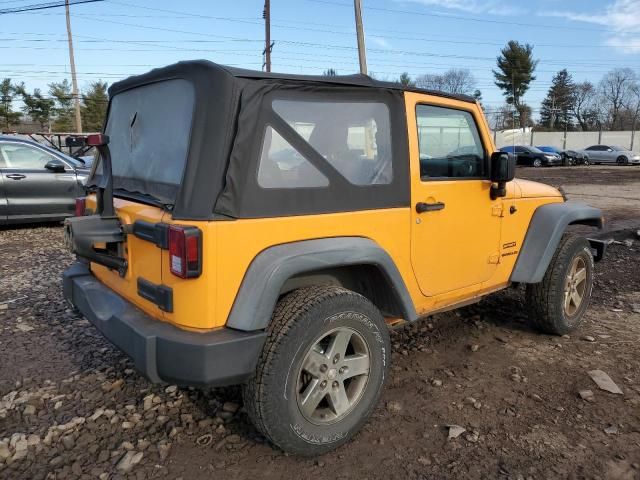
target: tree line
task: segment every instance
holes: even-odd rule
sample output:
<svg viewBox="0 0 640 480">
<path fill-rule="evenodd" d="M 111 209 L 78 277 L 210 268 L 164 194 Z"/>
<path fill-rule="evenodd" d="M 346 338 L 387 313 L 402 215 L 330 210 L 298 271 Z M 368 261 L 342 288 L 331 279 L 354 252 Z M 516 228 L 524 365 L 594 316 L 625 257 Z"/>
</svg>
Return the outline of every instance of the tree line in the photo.
<svg viewBox="0 0 640 480">
<path fill-rule="evenodd" d="M 559 71 L 554 75 L 547 93 L 539 108 L 539 119 L 535 121 L 532 109 L 523 98 L 536 78 L 535 71 L 539 62 L 534 57 L 532 45 L 510 40 L 496 58 L 496 68 L 492 70 L 495 85 L 502 91 L 505 101 L 503 105 L 487 111 L 494 128 L 500 130 L 535 126 L 539 130 L 580 130 L 584 131 L 605 130 L 635 130 L 640 125 L 640 76 L 629 68 L 617 68 L 607 72 L 596 84 L 589 81 L 576 82 L 566 68 Z M 474 97 L 481 103 L 483 97 L 474 77 L 469 69 L 452 68 L 440 74 L 423 74 L 412 78 L 406 71 L 393 81 L 406 86 L 412 86 L 454 94 L 463 94 Z M 328 69 L 324 75 L 337 75 L 335 69 Z"/>
<path fill-rule="evenodd" d="M 46 94 L 37 88 L 30 92 L 26 88 L 23 82 L 19 83 L 13 82 L 11 78 L 4 78 L 0 83 L 0 130 L 11 130 L 29 119 L 38 126 L 41 132 L 73 132 L 75 128 L 74 123 L 74 99 L 70 82 L 66 79 L 48 84 L 48 90 Z M 108 103 L 107 82 L 98 81 L 91 83 L 80 95 L 82 122 L 85 131 L 94 132 L 101 131 L 106 114 Z M 22 102 L 21 109 L 15 108 L 18 101 Z"/>
</svg>

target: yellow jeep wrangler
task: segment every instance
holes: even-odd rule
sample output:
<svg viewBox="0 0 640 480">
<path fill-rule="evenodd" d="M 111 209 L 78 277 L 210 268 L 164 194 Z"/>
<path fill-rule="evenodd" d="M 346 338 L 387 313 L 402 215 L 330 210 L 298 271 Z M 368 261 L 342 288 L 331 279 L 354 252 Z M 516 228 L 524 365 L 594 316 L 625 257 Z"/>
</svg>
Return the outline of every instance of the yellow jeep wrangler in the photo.
<svg viewBox="0 0 640 480">
<path fill-rule="evenodd" d="M 568 224 L 602 227 L 602 212 L 581 203 L 567 202 L 556 188 L 514 178 L 515 162 L 508 154 L 496 152 L 481 108 L 473 99 L 378 81 L 362 75 L 328 77 L 274 74 L 230 68 L 205 61 L 188 61 L 116 82 L 110 89 L 110 102 L 104 133 L 88 139 L 100 152 L 89 181 L 90 194 L 76 202 L 76 217 L 66 222 L 67 241 L 79 260 L 64 273 L 64 295 L 107 338 L 125 352 L 151 381 L 197 386 L 243 385 L 245 408 L 258 429 L 282 450 L 303 455 L 321 454 L 348 441 L 368 419 L 380 395 L 391 357 L 388 327 L 471 303 L 513 284 L 527 284 L 527 303 L 531 322 L 546 333 L 565 334 L 580 324 L 592 293 L 594 262 L 605 253 L 602 242 L 564 234 Z"/>
</svg>

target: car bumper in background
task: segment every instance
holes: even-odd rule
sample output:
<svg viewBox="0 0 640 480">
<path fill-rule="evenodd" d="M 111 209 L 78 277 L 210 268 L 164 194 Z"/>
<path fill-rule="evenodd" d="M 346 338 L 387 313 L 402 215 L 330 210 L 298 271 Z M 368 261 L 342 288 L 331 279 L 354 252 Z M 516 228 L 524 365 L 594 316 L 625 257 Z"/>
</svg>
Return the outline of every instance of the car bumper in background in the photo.
<svg viewBox="0 0 640 480">
<path fill-rule="evenodd" d="M 87 264 L 77 262 L 63 273 L 63 286 L 65 298 L 115 345 L 132 358 L 137 368 L 155 383 L 172 383 L 197 386 L 221 386 L 241 383 L 249 377 L 254 370 L 266 338 L 265 331 L 245 332 L 224 328 L 202 333 L 183 330 L 165 322 L 152 318 L 100 282 L 92 274 Z"/>
</svg>

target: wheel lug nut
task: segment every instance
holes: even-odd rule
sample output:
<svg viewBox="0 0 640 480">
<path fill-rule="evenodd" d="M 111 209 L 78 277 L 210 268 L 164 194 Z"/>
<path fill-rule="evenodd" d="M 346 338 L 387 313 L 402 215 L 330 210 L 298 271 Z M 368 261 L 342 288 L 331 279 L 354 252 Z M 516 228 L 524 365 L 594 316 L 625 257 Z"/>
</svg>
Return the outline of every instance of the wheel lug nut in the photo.
<svg viewBox="0 0 640 480">
<path fill-rule="evenodd" d="M 333 388 L 336 389 L 339 387 L 339 383 L 336 381 L 335 380 L 332 384 Z"/>
<path fill-rule="evenodd" d="M 336 354 L 333 359 L 333 364 L 334 364 L 338 363 L 340 356 L 339 354 Z"/>
<path fill-rule="evenodd" d="M 320 370 L 323 374 L 324 373 L 326 372 L 328 368 L 326 364 L 324 364 L 320 366 Z"/>
<path fill-rule="evenodd" d="M 339 371 L 340 374 L 344 374 L 347 370 L 347 368 L 348 367 L 344 366 L 340 368 Z"/>
<path fill-rule="evenodd" d="M 320 388 L 325 388 L 327 385 L 327 381 L 325 380 L 323 381 L 322 381 L 320 385 L 322 387 Z"/>
</svg>

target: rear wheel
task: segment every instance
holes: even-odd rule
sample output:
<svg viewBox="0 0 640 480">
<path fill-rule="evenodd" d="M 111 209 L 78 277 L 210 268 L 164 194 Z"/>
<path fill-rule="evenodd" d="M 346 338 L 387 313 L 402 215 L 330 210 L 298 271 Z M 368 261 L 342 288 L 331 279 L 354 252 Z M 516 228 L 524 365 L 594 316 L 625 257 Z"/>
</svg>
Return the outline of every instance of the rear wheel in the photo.
<svg viewBox="0 0 640 480">
<path fill-rule="evenodd" d="M 541 282 L 527 286 L 526 301 L 529 317 L 532 324 L 545 333 L 560 335 L 568 333 L 579 326 L 590 301 L 593 284 L 594 263 L 589 243 L 584 237 L 564 236 L 553 257 Z"/>
<path fill-rule="evenodd" d="M 583 163 L 585 166 L 589 166 L 591 164 L 589 159 L 590 158 L 586 157 L 583 159 Z"/>
<path fill-rule="evenodd" d="M 379 311 L 364 297 L 354 292 L 338 287 L 308 287 L 293 291 L 280 300 L 275 310 L 268 338 L 254 375 L 244 386 L 243 395 L 247 412 L 258 429 L 273 443 L 287 452 L 305 456 L 319 455 L 333 449 L 346 442 L 358 431 L 370 416 L 379 398 L 385 379 L 390 353 L 388 329 Z"/>
</svg>

